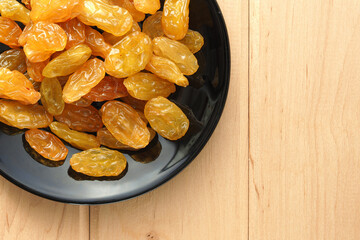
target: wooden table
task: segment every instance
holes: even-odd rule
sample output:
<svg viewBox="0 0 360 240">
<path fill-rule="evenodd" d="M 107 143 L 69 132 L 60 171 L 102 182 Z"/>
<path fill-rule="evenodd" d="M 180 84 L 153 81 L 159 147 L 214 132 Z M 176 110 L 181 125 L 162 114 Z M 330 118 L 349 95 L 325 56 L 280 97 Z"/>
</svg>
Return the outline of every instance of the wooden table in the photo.
<svg viewBox="0 0 360 240">
<path fill-rule="evenodd" d="M 359 239 L 360 235 L 360 66 L 360 2 L 353 0 L 282 0 L 219 0 L 229 30 L 232 54 L 232 76 L 228 100 L 221 120 L 210 141 L 195 161 L 173 180 L 153 191 L 138 198 L 119 203 L 92 207 L 61 204 L 39 198 L 23 191 L 2 179 L 0 183 L 0 239 L 70 239 L 173 240 L 302 239 Z"/>
</svg>

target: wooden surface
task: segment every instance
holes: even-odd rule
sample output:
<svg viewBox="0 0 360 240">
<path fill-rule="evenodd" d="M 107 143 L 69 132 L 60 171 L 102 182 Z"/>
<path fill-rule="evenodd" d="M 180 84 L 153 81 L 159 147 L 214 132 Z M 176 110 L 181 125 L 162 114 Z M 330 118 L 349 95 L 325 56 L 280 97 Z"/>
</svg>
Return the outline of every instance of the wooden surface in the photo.
<svg viewBox="0 0 360 240">
<path fill-rule="evenodd" d="M 0 179 L 0 239 L 70 239 L 173 240 L 274 239 L 347 240 L 360 238 L 360 173 L 360 2 L 351 0 L 287 1 L 273 0 L 218 0 L 225 17 L 230 37 L 232 54 L 232 76 L 228 100 L 221 120 L 211 139 L 196 160 L 174 179 L 157 189 L 136 199 L 114 204 L 90 207 L 66 205 L 44 200 L 23 191 L 4 180 Z"/>
</svg>

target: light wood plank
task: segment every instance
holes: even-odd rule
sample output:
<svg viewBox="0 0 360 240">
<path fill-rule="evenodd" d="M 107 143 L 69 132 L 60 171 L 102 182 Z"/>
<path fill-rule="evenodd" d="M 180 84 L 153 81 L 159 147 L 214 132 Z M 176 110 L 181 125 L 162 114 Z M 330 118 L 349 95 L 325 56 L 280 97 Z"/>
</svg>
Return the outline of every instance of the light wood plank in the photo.
<svg viewBox="0 0 360 240">
<path fill-rule="evenodd" d="M 359 239 L 360 205 L 360 136 L 359 132 L 360 126 L 360 1 L 320 0 L 289 1 L 274 0 L 258 1 L 252 0 L 250 4 L 250 149 L 249 201 L 250 205 L 250 239 L 284 239 L 327 239 Z"/>
<path fill-rule="evenodd" d="M 89 206 L 78 206 L 54 202 L 36 196 L 22 190 L 1 177 L 0 180 L 0 239 L 5 240 L 27 240 L 34 239 L 38 240 L 65 239 L 74 239 L 85 240 L 89 239 Z"/>
<path fill-rule="evenodd" d="M 121 239 L 132 240 L 145 239 L 154 240 L 158 239 L 165 240 L 233 239 L 248 239 L 248 233 L 248 128 L 247 122 L 248 114 L 248 95 L 248 4 L 247 0 L 237 1 L 229 1 L 224 0 L 218 1 L 224 14 L 231 40 L 232 60 L 232 73 L 229 95 L 221 121 L 210 140 L 199 156 L 185 170 L 172 180 L 156 190 L 138 198 L 115 204 L 91 207 L 91 239 L 102 240 Z"/>
</svg>

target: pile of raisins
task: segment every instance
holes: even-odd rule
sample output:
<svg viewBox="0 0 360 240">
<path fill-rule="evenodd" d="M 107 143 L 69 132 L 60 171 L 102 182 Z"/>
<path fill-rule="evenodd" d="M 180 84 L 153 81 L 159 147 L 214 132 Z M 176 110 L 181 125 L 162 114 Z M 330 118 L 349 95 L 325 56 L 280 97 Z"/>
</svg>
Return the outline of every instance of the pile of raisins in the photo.
<svg viewBox="0 0 360 240">
<path fill-rule="evenodd" d="M 43 157 L 52 161 L 63 161 L 67 156 L 68 150 L 60 138 L 73 146 L 84 151 L 73 155 L 70 160 L 71 167 L 76 171 L 93 177 L 110 176 L 117 176 L 126 168 L 127 162 L 123 154 L 113 149 L 134 151 L 146 147 L 157 133 L 166 139 L 175 140 L 182 138 L 189 128 L 189 120 L 179 107 L 166 98 L 177 90 L 175 86 L 186 87 L 189 83 L 185 75 L 193 75 L 199 68 L 195 54 L 205 43 L 200 33 L 189 29 L 189 0 L 165 0 L 163 11 L 159 11 L 160 7 L 160 0 L 74 0 L 60 1 L 38 0 L 22 0 L 22 4 L 15 0 L 1 0 L 0 5 L 0 42 L 12 48 L 0 54 L 0 122 L 21 129 L 30 129 L 25 132 L 25 138 L 31 147 Z M 101 110 L 95 109 L 93 102 L 101 102 Z M 26 27 L 20 29 L 19 22 Z"/>
</svg>

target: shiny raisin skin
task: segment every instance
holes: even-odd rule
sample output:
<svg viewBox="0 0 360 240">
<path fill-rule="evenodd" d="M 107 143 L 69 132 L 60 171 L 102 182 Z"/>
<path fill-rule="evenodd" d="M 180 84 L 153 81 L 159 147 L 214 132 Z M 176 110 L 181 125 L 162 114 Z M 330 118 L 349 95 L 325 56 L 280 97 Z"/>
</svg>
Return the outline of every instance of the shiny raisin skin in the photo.
<svg viewBox="0 0 360 240">
<path fill-rule="evenodd" d="M 41 81 L 45 78 L 44 77 L 42 74 L 43 70 L 49 62 L 49 59 L 42 62 L 39 62 L 35 63 L 31 62 L 27 59 L 26 58 L 27 72 L 32 79 L 37 82 L 43 82 Z"/>
<path fill-rule="evenodd" d="M 129 31 L 132 25 L 132 17 L 127 10 L 117 6 L 109 4 L 105 1 L 99 0 L 83 0 L 79 5 L 76 10 L 79 14 L 78 19 L 87 25 L 92 26 L 96 26 L 99 28 L 116 36 L 120 36 L 124 34 Z"/>
<path fill-rule="evenodd" d="M 143 23 L 143 32 L 145 33 L 152 38 L 164 36 L 164 33 L 162 27 L 161 20 L 163 12 L 161 11 L 159 11 L 152 15 L 145 19 L 145 20 Z"/>
<path fill-rule="evenodd" d="M 129 95 L 125 97 L 123 97 L 122 96 L 121 101 L 127 104 L 136 110 L 143 112 L 143 111 L 145 107 L 146 101 L 140 100 L 135 98 L 130 95 Z"/>
<path fill-rule="evenodd" d="M 24 6 L 17 1 L 15 0 L 4 0 L 0 1 L 0 8 L 1 16 L 4 17 L 11 19 L 14 21 L 18 21 L 23 23 L 25 25 L 29 23 L 30 19 L 30 11 Z"/>
<path fill-rule="evenodd" d="M 79 149 L 84 150 L 101 147 L 100 146 L 100 144 L 95 136 L 90 134 L 85 133 L 76 131 L 75 130 L 71 130 L 66 124 L 58 122 L 51 122 L 50 127 L 51 131 L 60 138 L 67 142 L 72 146 Z"/>
<path fill-rule="evenodd" d="M 63 160 L 67 157 L 68 151 L 68 150 L 60 139 L 48 132 L 42 130 L 36 129 L 30 129 L 32 130 L 27 130 L 25 133 L 25 138 L 26 140 L 33 149 L 42 156 L 47 159 L 54 161 L 59 161 Z"/>
<path fill-rule="evenodd" d="M 127 163 L 125 156 L 121 153 L 117 151 L 104 148 L 96 148 L 94 149 L 90 149 L 73 155 L 70 160 L 70 164 L 73 170 L 89 176 L 97 177 L 108 176 L 117 176 L 121 174 L 125 170 Z"/>
<path fill-rule="evenodd" d="M 185 77 L 179 68 L 175 63 L 170 60 L 166 58 L 154 55 L 153 55 L 150 61 L 145 68 L 147 70 L 162 78 L 174 83 L 179 86 L 185 87 L 189 85 L 188 79 Z"/>
<path fill-rule="evenodd" d="M 55 116 L 58 115 L 62 114 L 63 110 L 64 110 L 65 104 L 62 98 L 62 88 L 57 78 L 44 78 L 44 79 L 41 84 L 40 90 L 41 94 L 41 102 L 44 107 L 50 114 Z"/>
<path fill-rule="evenodd" d="M 69 49 L 77 45 L 85 42 L 85 25 L 76 18 L 75 18 L 68 21 L 61 23 L 59 23 L 59 26 L 61 26 L 65 32 L 67 36 L 68 40 L 65 49 Z"/>
<path fill-rule="evenodd" d="M 63 89 L 63 98 L 66 103 L 69 103 L 77 101 L 82 97 L 90 92 L 92 88 L 96 86 L 105 76 L 105 71 L 104 62 L 96 58 L 89 60 L 79 69 L 73 74 L 69 78 Z"/>
<path fill-rule="evenodd" d="M 24 105 L 16 101 L 4 100 L 0 100 L 0 121 L 8 125 L 21 129 L 27 128 L 28 129 L 41 128 L 45 128 L 49 126 L 53 119 L 52 115 L 51 115 L 40 105 L 34 104 L 36 105 Z"/>
<path fill-rule="evenodd" d="M 165 0 L 162 19 L 162 24 L 163 30 L 166 36 L 172 39 L 177 40 L 181 40 L 186 34 L 188 30 L 189 20 L 189 6 L 190 0 Z"/>
<path fill-rule="evenodd" d="M 105 42 L 104 38 L 99 32 L 92 28 L 88 26 L 86 26 L 86 32 L 85 30 L 86 36 L 85 43 L 90 47 L 92 51 L 92 55 L 97 56 L 99 56 L 105 59 L 108 54 L 109 54 L 111 50 L 111 46 L 106 42 Z"/>
<path fill-rule="evenodd" d="M 92 101 L 99 102 L 111 100 L 129 95 L 128 94 L 127 90 L 123 83 L 125 79 L 121 79 L 115 78 L 111 76 L 105 76 L 100 82 L 99 84 L 98 84 L 93 88 L 91 90 L 88 94 L 84 96 L 84 98 Z"/>
<path fill-rule="evenodd" d="M 19 38 L 22 33 L 22 31 L 20 27 L 13 20 L 3 17 L 0 16 L 0 42 L 7 45 L 12 48 L 18 47 L 20 46 L 19 42 Z"/>
<path fill-rule="evenodd" d="M 69 104 L 66 104 L 64 109 L 61 115 L 55 116 L 55 119 L 59 122 L 64 123 L 74 130 L 84 132 L 95 132 L 102 128 L 103 126 L 102 120 L 97 109 L 93 106 L 83 107 L 78 106 Z"/>
<path fill-rule="evenodd" d="M 37 103 L 40 98 L 40 93 L 35 90 L 31 82 L 21 73 L 15 70 L 11 71 L 6 68 L 0 68 L 0 98 L 4 98 L 8 99 L 21 101 L 24 104 L 33 104 Z"/>
<path fill-rule="evenodd" d="M 115 36 L 110 33 L 104 32 L 102 34 L 103 37 L 106 42 L 112 45 L 114 45 L 124 38 L 125 37 L 130 34 L 137 31 L 141 32 L 141 29 L 138 23 L 134 21 L 133 22 L 131 29 L 124 35 L 120 36 Z"/>
<path fill-rule="evenodd" d="M 199 32 L 195 31 L 189 29 L 185 36 L 182 40 L 178 41 L 180 42 L 187 46 L 189 49 L 193 54 L 201 50 L 201 49 L 204 44 L 204 39 L 202 35 Z"/>
<path fill-rule="evenodd" d="M 45 0 L 31 0 L 31 5 L 32 11 L 31 9 L 30 17 L 33 22 L 45 21 L 54 23 L 57 22 L 63 22 L 68 20 L 75 16 L 73 13 L 74 8 L 79 4 L 80 0 L 53 1 Z"/>
<path fill-rule="evenodd" d="M 141 32 L 134 32 L 124 38 L 114 46 L 109 54 L 105 60 L 105 64 L 106 72 L 110 75 L 118 78 L 122 78 L 127 77 L 136 73 L 144 69 L 147 64 L 150 60 L 152 55 L 152 48 L 151 39 L 145 34 Z"/>
<path fill-rule="evenodd" d="M 70 103 L 70 104 L 81 107 L 86 107 L 90 106 L 93 102 L 93 101 L 83 98 L 80 99 L 80 100 Z"/>
<path fill-rule="evenodd" d="M 118 6 L 123 8 L 127 10 L 131 15 L 133 17 L 134 21 L 139 22 L 143 21 L 145 17 L 145 15 L 144 13 L 139 11 L 135 8 L 133 0 L 112 0 L 111 3 Z"/>
<path fill-rule="evenodd" d="M 9 69 L 10 70 L 16 70 L 22 73 L 25 73 L 27 68 L 26 65 L 26 58 L 25 54 L 22 50 L 18 49 L 11 49 L 6 51 L 5 51 L 0 54 L 0 67 Z"/>
<path fill-rule="evenodd" d="M 153 74 L 149 73 L 144 73 L 140 72 L 129 77 L 125 79 L 124 84 L 128 91 L 131 96 L 138 99 L 143 100 L 149 100 L 155 97 L 159 96 L 168 97 L 171 93 L 175 92 L 176 89 L 174 84 L 166 80 L 160 78 Z"/>
<path fill-rule="evenodd" d="M 133 0 L 135 8 L 139 11 L 144 13 L 153 14 L 158 10 L 160 9 L 160 1 L 158 0 Z"/>
<path fill-rule="evenodd" d="M 159 134 L 163 137 L 170 140 L 177 140 L 185 135 L 189 127 L 189 121 L 185 114 L 181 110 L 176 104 L 163 97 L 158 97 L 152 99 L 146 103 L 144 111 L 145 116 L 148 120 L 152 128 Z"/>
<path fill-rule="evenodd" d="M 153 39 L 153 50 L 156 55 L 167 58 L 174 62 L 179 68 L 183 74 L 188 75 L 192 75 L 198 70 L 199 66 L 196 58 L 190 51 L 187 46 L 177 41 L 164 37 L 158 37 Z"/>
<path fill-rule="evenodd" d="M 117 101 L 113 100 L 106 103 L 101 107 L 101 111 L 102 119 L 104 124 L 111 133 L 116 139 L 124 144 L 136 149 L 143 148 L 149 144 L 150 138 L 150 134 L 147 128 L 145 123 L 136 111 L 128 105 L 124 103 Z"/>
<path fill-rule="evenodd" d="M 43 76 L 51 78 L 61 76 L 66 76 L 73 73 L 77 70 L 88 60 L 91 55 L 91 49 L 87 45 L 83 44 L 79 44 L 62 53 L 58 56 L 51 60 L 46 66 L 43 71 Z"/>
</svg>

